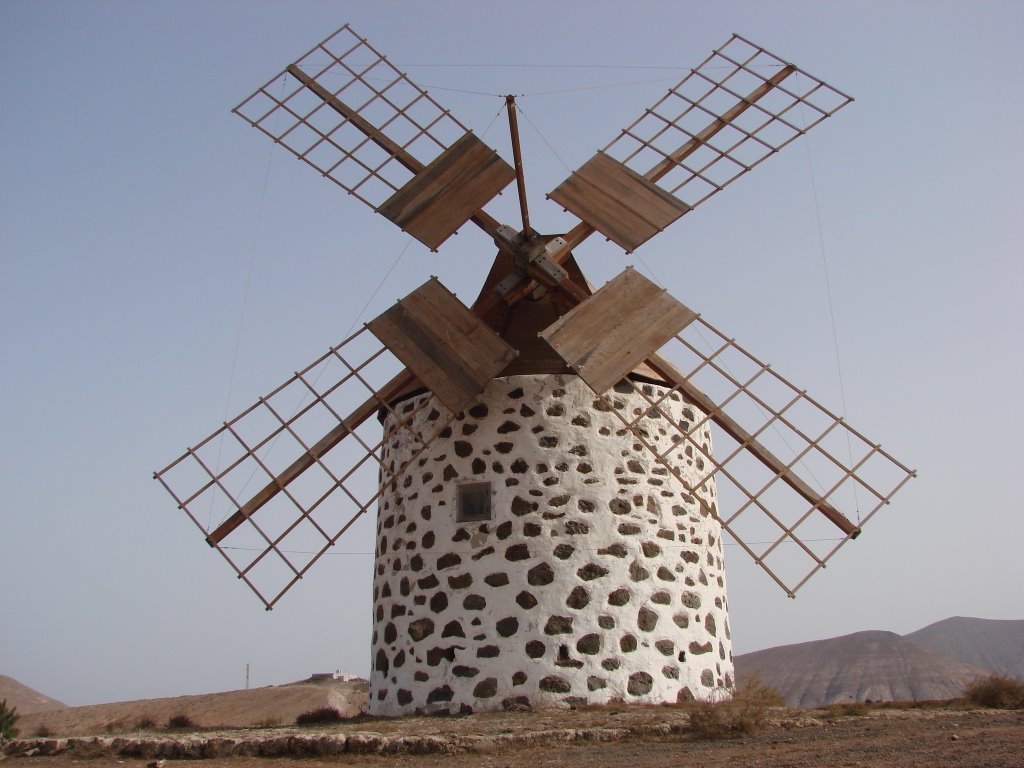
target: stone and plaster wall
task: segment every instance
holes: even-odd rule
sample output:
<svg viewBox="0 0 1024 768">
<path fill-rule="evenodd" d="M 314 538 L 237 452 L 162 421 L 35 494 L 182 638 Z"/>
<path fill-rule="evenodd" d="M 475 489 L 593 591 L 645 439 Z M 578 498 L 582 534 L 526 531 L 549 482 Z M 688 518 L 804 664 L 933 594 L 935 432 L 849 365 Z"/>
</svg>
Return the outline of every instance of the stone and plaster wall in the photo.
<svg viewBox="0 0 1024 768">
<path fill-rule="evenodd" d="M 419 712 L 471 712 L 530 705 L 545 706 L 624 701 L 654 703 L 709 697 L 716 687 L 731 687 L 733 671 L 720 527 L 575 375 L 532 375 L 495 379 L 462 417 L 452 423 L 397 483 L 389 483 L 379 503 L 374 586 L 374 615 L 369 712 L 386 716 Z M 491 482 L 491 520 L 460 524 L 455 517 L 459 483 Z M 413 443 L 387 420 L 384 466 L 399 466 L 410 454 Z M 662 451 L 680 440 L 658 414 L 638 425 Z M 609 397 L 631 418 L 642 413 L 645 402 L 622 384 Z M 692 448 L 679 443 L 668 455 L 685 476 L 702 465 Z M 673 393 L 671 407 L 678 422 L 693 422 L 699 413 Z M 435 401 L 416 418 L 427 421 L 442 419 L 443 408 Z M 704 501 L 714 504 L 714 487 L 704 490 Z M 398 406 L 410 410 L 426 393 Z M 707 429 L 700 440 L 709 447 Z"/>
</svg>

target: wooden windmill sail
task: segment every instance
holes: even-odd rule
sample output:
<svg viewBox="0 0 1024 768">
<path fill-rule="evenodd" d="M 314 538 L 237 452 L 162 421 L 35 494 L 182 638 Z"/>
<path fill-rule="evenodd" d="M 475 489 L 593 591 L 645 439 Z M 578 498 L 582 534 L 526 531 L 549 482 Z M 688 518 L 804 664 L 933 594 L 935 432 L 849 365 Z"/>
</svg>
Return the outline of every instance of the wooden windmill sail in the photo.
<svg viewBox="0 0 1024 768">
<path fill-rule="evenodd" d="M 180 456 L 155 476 L 269 610 L 387 489 L 410 481 L 425 453 L 495 378 L 521 372 L 562 370 L 579 376 L 654 463 L 658 463 L 791 596 L 911 478 L 913 472 L 670 295 L 630 268 L 592 293 L 571 251 L 596 232 L 630 252 L 851 101 L 849 97 L 739 36 L 733 36 L 612 141 L 548 195 L 581 221 L 568 234 L 541 236 L 529 224 L 518 143 L 511 166 L 346 25 L 269 81 L 234 111 L 324 176 L 434 250 L 469 221 L 484 230 L 500 251 L 480 297 L 470 309 L 433 278 Z M 513 180 L 518 180 L 523 227 L 504 226 L 482 208 Z M 642 424 L 659 417 L 672 447 L 685 447 L 700 472 L 696 479 L 682 473 Z M 401 465 L 388 460 L 378 418 L 390 418 L 412 450 Z M 679 420 L 667 403 L 681 400 L 696 408 L 691 420 Z M 713 454 L 699 436 L 713 423 L 716 446 Z M 444 408 L 406 396 L 415 391 L 431 393 Z M 623 394 L 642 398 L 642 408 L 625 409 Z M 700 490 L 713 482 L 720 490 L 710 504 Z"/>
</svg>

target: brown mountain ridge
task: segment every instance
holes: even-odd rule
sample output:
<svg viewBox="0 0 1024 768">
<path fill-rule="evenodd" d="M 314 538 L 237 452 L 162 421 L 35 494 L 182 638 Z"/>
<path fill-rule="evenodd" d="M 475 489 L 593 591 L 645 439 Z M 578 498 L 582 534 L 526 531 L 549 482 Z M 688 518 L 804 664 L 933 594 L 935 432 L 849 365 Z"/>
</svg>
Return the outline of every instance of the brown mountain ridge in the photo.
<svg viewBox="0 0 1024 768">
<path fill-rule="evenodd" d="M 876 701 L 929 700 L 954 698 L 961 695 L 966 685 L 989 674 L 987 670 L 917 644 L 894 633 L 882 631 L 863 631 L 840 637 L 777 647 L 735 657 L 737 679 L 741 682 L 757 675 L 763 683 L 778 689 L 790 706 L 817 707 L 836 703 L 871 700 Z"/>
</svg>

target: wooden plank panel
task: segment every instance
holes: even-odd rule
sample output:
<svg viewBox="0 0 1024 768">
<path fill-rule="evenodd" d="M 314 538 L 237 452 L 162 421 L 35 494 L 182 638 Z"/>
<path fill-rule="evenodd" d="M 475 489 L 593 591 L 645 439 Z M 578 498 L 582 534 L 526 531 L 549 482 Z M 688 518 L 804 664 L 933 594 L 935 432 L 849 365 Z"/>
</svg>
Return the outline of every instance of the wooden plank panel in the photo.
<svg viewBox="0 0 1024 768">
<path fill-rule="evenodd" d="M 548 197 L 584 221 L 628 252 L 632 252 L 636 248 L 659 231 L 637 217 L 600 189 L 586 182 L 585 178 L 578 173 L 574 173 L 555 190 Z"/>
<path fill-rule="evenodd" d="M 515 351 L 479 318 L 467 308 L 436 279 L 432 279 L 404 299 L 400 304 L 422 325 L 433 329 L 436 335 L 451 340 L 453 351 L 464 368 L 470 372 L 477 383 L 484 386 L 515 357 Z"/>
<path fill-rule="evenodd" d="M 663 229 L 689 210 L 689 206 L 633 170 L 601 152 L 597 152 L 579 171 L 596 185 L 631 209 L 639 216 L 653 225 Z"/>
<path fill-rule="evenodd" d="M 490 148 L 484 144 L 471 133 L 467 133 L 433 161 L 379 207 L 377 211 L 434 250 L 515 178 L 515 171 Z"/>
<path fill-rule="evenodd" d="M 555 189 L 548 197 L 585 221 L 627 251 L 632 251 L 669 225 L 689 210 L 688 206 L 624 165 L 599 152 Z"/>
<path fill-rule="evenodd" d="M 696 315 L 660 288 L 629 267 L 586 301 L 578 305 L 540 334 L 578 373 L 595 392 L 602 393 L 609 389 L 693 320 Z"/>
<path fill-rule="evenodd" d="M 515 355 L 515 351 L 473 314 L 435 279 L 432 279 L 367 325 L 377 338 L 410 369 L 439 400 L 456 413 L 462 410 Z"/>
</svg>

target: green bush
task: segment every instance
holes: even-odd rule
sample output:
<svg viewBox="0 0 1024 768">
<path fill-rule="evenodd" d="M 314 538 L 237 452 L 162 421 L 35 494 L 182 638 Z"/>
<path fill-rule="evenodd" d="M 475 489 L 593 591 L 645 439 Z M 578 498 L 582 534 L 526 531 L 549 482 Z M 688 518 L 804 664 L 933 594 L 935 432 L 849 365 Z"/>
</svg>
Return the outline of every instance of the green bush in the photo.
<svg viewBox="0 0 1024 768">
<path fill-rule="evenodd" d="M 988 677 L 977 680 L 967 686 L 964 693 L 967 699 L 976 704 L 986 707 L 1002 709 L 1024 709 L 1024 681 L 1019 680 L 1005 675 L 993 674 Z"/>
<path fill-rule="evenodd" d="M 319 709 L 313 710 L 300 714 L 296 719 L 296 724 L 301 726 L 306 725 L 332 724 L 341 722 L 343 719 L 339 711 L 331 707 L 324 707 Z"/>
<path fill-rule="evenodd" d="M 15 738 L 19 732 L 15 726 L 20 716 L 16 713 L 16 707 L 9 707 L 5 698 L 0 704 L 0 739 L 6 739 Z"/>
</svg>

